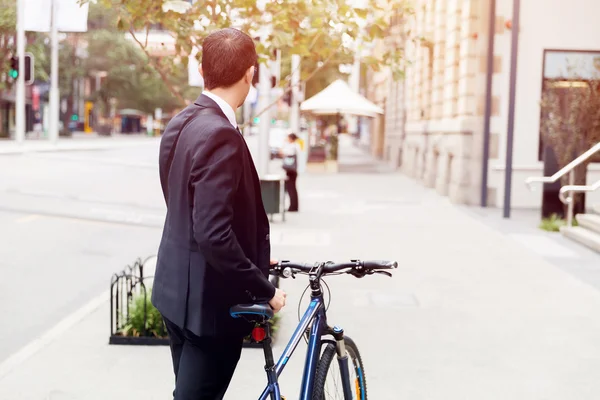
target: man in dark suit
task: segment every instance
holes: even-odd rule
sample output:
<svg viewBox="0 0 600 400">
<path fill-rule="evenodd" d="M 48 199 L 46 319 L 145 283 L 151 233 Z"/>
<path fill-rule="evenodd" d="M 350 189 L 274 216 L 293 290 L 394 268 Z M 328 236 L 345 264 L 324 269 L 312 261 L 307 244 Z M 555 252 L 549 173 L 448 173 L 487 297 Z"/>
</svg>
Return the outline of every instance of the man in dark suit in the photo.
<svg viewBox="0 0 600 400">
<path fill-rule="evenodd" d="M 268 279 L 270 256 L 269 223 L 262 203 L 259 180 L 251 155 L 237 126 L 234 110 L 243 104 L 251 86 L 257 58 L 253 40 L 241 31 L 229 28 L 214 32 L 204 40 L 201 68 L 206 90 L 197 99 L 168 123 L 161 142 L 159 159 L 161 184 L 167 206 L 167 214 L 161 242 L 151 300 L 163 316 L 169 333 L 176 384 L 174 400 L 209 400 L 222 399 L 231 379 L 241 353 L 243 338 L 251 332 L 252 325 L 242 319 L 231 318 L 229 308 L 235 304 L 268 302 L 277 313 L 285 304 L 285 293 L 273 286 Z"/>
</svg>

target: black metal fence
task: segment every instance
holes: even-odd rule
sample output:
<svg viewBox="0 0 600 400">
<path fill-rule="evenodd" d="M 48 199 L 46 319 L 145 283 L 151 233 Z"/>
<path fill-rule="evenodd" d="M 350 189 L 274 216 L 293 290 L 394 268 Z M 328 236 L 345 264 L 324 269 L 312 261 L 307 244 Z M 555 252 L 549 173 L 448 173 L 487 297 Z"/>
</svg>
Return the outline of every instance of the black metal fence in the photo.
<svg viewBox="0 0 600 400">
<path fill-rule="evenodd" d="M 147 275 L 146 264 L 156 256 L 151 256 L 143 260 L 139 257 L 132 265 L 128 265 L 120 272 L 112 276 L 110 287 L 110 333 L 109 344 L 120 345 L 168 345 L 167 331 L 162 318 L 150 301 L 152 275 Z M 257 347 L 256 343 L 250 337 L 245 340 L 245 347 Z M 270 280 L 275 286 L 279 288 L 279 278 L 271 275 Z"/>
<path fill-rule="evenodd" d="M 149 283 L 154 277 L 145 273 L 145 265 L 156 256 L 151 256 L 143 260 L 139 258 L 131 265 L 126 266 L 124 270 L 112 276 L 110 290 L 110 344 L 151 345 L 168 345 L 164 323 L 161 318 L 156 318 L 157 312 L 150 302 L 150 287 Z M 164 331 L 164 335 L 156 334 Z"/>
</svg>

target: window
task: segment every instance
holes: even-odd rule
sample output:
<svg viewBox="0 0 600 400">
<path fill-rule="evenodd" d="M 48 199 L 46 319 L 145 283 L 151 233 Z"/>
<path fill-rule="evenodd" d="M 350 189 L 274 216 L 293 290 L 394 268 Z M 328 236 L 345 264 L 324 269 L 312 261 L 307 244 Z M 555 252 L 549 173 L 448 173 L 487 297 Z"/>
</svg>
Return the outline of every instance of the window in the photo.
<svg viewBox="0 0 600 400">
<path fill-rule="evenodd" d="M 569 107 L 568 100 L 577 91 L 587 88 L 590 83 L 595 82 L 597 85 L 600 80 L 600 51 L 545 50 L 543 58 L 542 91 L 539 98 L 544 99 L 546 95 L 551 93 L 556 94 L 563 110 L 568 110 Z M 542 125 L 545 118 L 548 118 L 547 111 L 542 108 L 540 116 L 540 124 L 538 146 L 538 160 L 543 161 L 544 147 L 542 133 Z M 600 161 L 598 157 L 593 161 Z"/>
</svg>

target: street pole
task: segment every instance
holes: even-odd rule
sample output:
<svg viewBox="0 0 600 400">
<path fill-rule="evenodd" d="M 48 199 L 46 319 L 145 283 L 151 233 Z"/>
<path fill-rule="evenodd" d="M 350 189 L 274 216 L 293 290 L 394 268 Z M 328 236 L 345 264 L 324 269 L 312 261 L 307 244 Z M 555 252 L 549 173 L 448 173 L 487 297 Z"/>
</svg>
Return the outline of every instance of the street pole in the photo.
<svg viewBox="0 0 600 400">
<path fill-rule="evenodd" d="M 281 76 L 281 51 L 279 50 L 275 50 L 275 59 L 273 63 L 272 61 L 271 68 L 272 74 L 276 79 L 276 87 L 279 87 Z"/>
<path fill-rule="evenodd" d="M 270 157 L 269 137 L 270 123 L 270 111 L 268 107 L 270 103 L 271 81 L 270 70 L 268 64 L 262 64 L 259 69 L 259 89 L 258 108 L 259 112 L 264 112 L 260 115 L 259 130 L 259 138 L 258 142 L 259 146 L 258 151 L 258 172 L 261 177 L 268 174 Z"/>
<path fill-rule="evenodd" d="M 299 107 L 300 103 L 298 97 L 300 93 L 300 73 L 301 57 L 298 55 L 291 55 L 291 69 L 292 73 L 291 78 L 291 87 L 292 85 L 290 112 L 290 124 L 291 132 L 299 136 L 300 128 L 300 111 Z"/>
<path fill-rule="evenodd" d="M 349 80 L 349 86 L 355 93 L 359 93 L 360 89 L 360 77 L 361 63 L 359 54 L 357 53 L 355 56 Z M 354 116 L 350 116 L 348 119 L 348 129 L 350 134 L 355 134 L 359 132 L 358 125 L 358 117 Z"/>
<path fill-rule="evenodd" d="M 58 140 L 59 132 L 59 103 L 58 72 L 58 28 L 57 24 L 58 6 L 58 0 L 52 0 L 51 10 L 51 85 L 49 95 L 49 109 L 50 113 L 49 118 L 49 132 L 48 137 L 51 142 L 55 142 Z"/>
<path fill-rule="evenodd" d="M 494 55 L 495 31 L 496 7 L 496 0 L 490 0 L 488 39 L 488 50 L 486 72 L 486 83 L 485 104 L 484 121 L 483 144 L 482 171 L 481 194 L 481 207 L 487 207 L 488 199 L 488 174 L 489 158 L 490 136 L 491 111 L 492 97 L 492 91 Z"/>
<path fill-rule="evenodd" d="M 26 129 L 25 112 L 25 28 L 25 5 L 24 0 L 17 0 L 17 47 L 18 67 L 19 71 L 17 79 L 15 104 L 16 110 L 16 117 L 15 136 L 16 142 L 20 144 L 24 142 Z"/>
<path fill-rule="evenodd" d="M 516 87 L 519 28 L 520 6 L 520 0 L 513 0 L 513 14 L 512 29 L 511 52 L 510 82 L 509 91 L 508 127 L 507 132 L 506 160 L 505 171 L 505 186 L 504 207 L 503 214 L 504 218 L 510 218 L 511 206 L 512 167 L 513 159 L 514 127 Z"/>
</svg>

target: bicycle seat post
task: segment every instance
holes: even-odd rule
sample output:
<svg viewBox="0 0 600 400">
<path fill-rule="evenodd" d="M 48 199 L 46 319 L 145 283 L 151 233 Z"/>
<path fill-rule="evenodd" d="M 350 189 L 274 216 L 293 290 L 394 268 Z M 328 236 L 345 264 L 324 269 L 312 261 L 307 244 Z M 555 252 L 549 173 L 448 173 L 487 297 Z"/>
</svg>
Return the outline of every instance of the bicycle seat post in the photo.
<svg viewBox="0 0 600 400">
<path fill-rule="evenodd" d="M 270 324 L 271 323 L 267 322 L 263 325 L 266 332 L 266 336 L 262 343 L 263 350 L 265 358 L 265 369 L 269 378 L 269 382 L 271 379 L 270 373 L 274 371 L 275 364 L 273 354 L 271 343 L 272 343 L 271 338 L 271 329 Z"/>
</svg>

